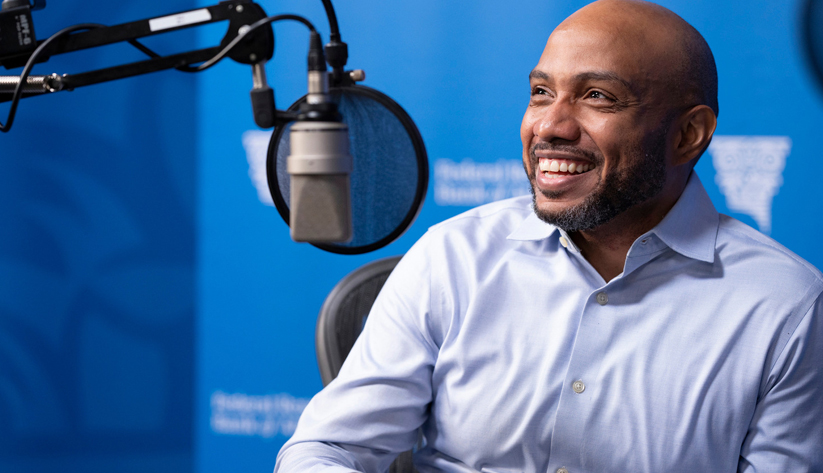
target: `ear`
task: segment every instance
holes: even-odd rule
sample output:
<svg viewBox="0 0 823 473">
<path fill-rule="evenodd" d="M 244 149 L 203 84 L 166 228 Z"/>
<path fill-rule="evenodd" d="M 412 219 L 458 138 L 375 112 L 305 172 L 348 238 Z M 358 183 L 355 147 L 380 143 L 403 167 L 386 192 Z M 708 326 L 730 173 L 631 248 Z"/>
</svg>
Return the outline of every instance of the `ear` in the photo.
<svg viewBox="0 0 823 473">
<path fill-rule="evenodd" d="M 688 110 L 681 115 L 675 140 L 674 155 L 674 165 L 678 166 L 697 159 L 707 148 L 716 129 L 717 119 L 715 114 L 711 108 L 705 105 L 698 105 Z"/>
</svg>

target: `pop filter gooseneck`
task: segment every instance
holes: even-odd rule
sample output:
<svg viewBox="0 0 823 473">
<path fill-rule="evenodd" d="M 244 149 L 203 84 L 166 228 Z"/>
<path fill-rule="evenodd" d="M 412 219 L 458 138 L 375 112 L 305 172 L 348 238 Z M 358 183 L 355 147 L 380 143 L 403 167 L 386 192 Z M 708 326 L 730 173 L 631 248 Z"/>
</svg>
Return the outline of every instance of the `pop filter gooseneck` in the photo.
<svg viewBox="0 0 823 473">
<path fill-rule="evenodd" d="M 347 243 L 311 243 L 316 247 L 333 253 L 353 255 L 375 251 L 394 241 L 406 231 L 418 214 L 425 198 L 428 185 L 428 161 L 422 137 L 408 114 L 388 96 L 366 86 L 354 85 L 329 89 L 329 95 L 349 129 L 350 153 L 353 159 L 353 169 L 350 176 L 353 238 Z M 287 161 L 290 151 L 290 129 L 293 122 L 276 128 L 269 145 L 267 160 L 267 175 L 271 194 L 276 207 L 284 220 L 290 223 L 290 176 L 287 169 Z M 289 111 L 296 111 L 306 100 L 305 96 L 290 106 Z"/>
</svg>

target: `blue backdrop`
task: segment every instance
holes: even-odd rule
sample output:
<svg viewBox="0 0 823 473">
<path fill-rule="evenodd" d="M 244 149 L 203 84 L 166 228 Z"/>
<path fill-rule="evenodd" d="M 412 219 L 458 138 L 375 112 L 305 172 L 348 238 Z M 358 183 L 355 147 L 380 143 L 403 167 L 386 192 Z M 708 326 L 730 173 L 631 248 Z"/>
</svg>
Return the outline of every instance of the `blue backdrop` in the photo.
<svg viewBox="0 0 823 473">
<path fill-rule="evenodd" d="M 196 176 L 196 78 L 177 73 L 126 80 L 55 95 L 24 100 L 11 133 L 0 137 L 0 426 L 0 471 L 193 471 L 195 358 Z M 79 22 L 120 23 L 191 7 L 194 2 L 179 0 L 152 3 L 92 1 L 49 2 L 48 9 L 34 13 L 36 35 L 43 39 L 65 26 Z M 133 48 L 120 45 L 54 58 L 35 69 L 35 73 L 74 73 L 144 58 Z M 176 51 L 196 46 L 194 33 L 146 42 L 161 51 Z M 0 120 L 5 121 L 7 104 L 3 104 Z"/>
<path fill-rule="evenodd" d="M 0 433 L 0 471 L 241 471 L 268 472 L 307 400 L 321 388 L 314 352 L 314 324 L 325 294 L 349 271 L 375 258 L 404 253 L 428 226 L 480 203 L 529 192 L 520 163 L 519 125 L 528 100 L 528 73 L 536 63 L 551 29 L 586 1 L 473 2 L 470 8 L 459 2 L 354 0 L 337 4 L 341 32 L 350 49 L 349 67 L 367 70 L 366 84 L 389 95 L 407 110 L 422 132 L 431 162 L 430 188 L 420 218 L 400 240 L 377 252 L 358 256 L 337 256 L 289 239 L 287 226 L 267 200 L 260 167 L 269 136 L 254 126 L 249 103 L 251 68 L 227 61 L 199 75 L 165 72 L 23 101 L 13 132 L 0 137 Z M 764 231 L 820 268 L 823 262 L 817 243 L 823 222 L 817 210 L 823 189 L 814 182 L 823 165 L 818 157 L 816 128 L 823 118 L 823 95 L 803 50 L 804 1 L 660 0 L 700 30 L 713 48 L 719 69 L 721 114 L 715 142 L 696 168 L 718 209 Z M 34 16 L 39 39 L 78 22 L 120 23 L 213 4 L 202 1 L 75 1 L 54 2 Z M 281 109 L 305 94 L 307 34 L 300 24 L 276 24 L 276 53 L 267 70 Z M 127 46 L 116 46 L 54 58 L 34 71 L 72 73 L 142 57 Z M 146 41 L 163 53 L 218 43 L 225 28 L 218 25 Z M 267 14 L 296 13 L 308 16 L 328 39 L 321 1 L 262 0 Z"/>
</svg>

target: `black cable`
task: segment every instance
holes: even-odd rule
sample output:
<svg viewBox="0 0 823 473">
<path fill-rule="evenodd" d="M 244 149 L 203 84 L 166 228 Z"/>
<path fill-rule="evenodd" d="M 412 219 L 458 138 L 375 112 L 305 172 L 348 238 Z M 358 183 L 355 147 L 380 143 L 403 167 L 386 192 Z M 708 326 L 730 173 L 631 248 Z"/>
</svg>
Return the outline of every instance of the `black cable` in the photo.
<svg viewBox="0 0 823 473">
<path fill-rule="evenodd" d="M 132 39 L 127 42 L 148 56 L 152 58 L 157 58 L 161 57 L 160 55 L 147 47 L 141 43 L 134 39 Z"/>
<path fill-rule="evenodd" d="M 12 126 L 19 102 L 22 97 L 23 87 L 37 59 L 50 44 L 57 39 L 70 33 L 81 30 L 87 30 L 105 27 L 105 25 L 92 23 L 85 23 L 64 28 L 51 36 L 38 46 L 29 58 L 20 76 L 20 80 L 14 91 L 6 124 L 0 123 L 0 132 L 8 132 Z M 288 20 L 297 21 L 305 25 L 313 33 L 317 33 L 314 25 L 307 19 L 297 15 L 286 14 L 277 15 L 259 20 L 251 25 L 242 33 L 237 36 L 224 48 L 212 58 L 196 67 L 181 66 L 176 69 L 186 72 L 199 72 L 211 67 L 221 60 L 238 44 L 249 34 L 260 27 L 277 21 Z M 136 40 L 129 40 L 128 42 L 145 54 L 153 58 L 162 57 Z"/>
<path fill-rule="evenodd" d="M 331 83 L 334 86 L 339 86 L 346 83 L 351 83 L 351 80 L 347 77 L 344 69 L 348 59 L 348 48 L 346 43 L 342 42 L 339 31 L 338 21 L 331 0 L 322 0 L 328 20 L 330 29 L 330 41 L 325 47 L 326 60 L 332 68 Z"/>
<path fill-rule="evenodd" d="M 286 14 L 264 18 L 250 25 L 249 28 L 237 36 L 218 53 L 213 57 L 198 66 L 192 68 L 192 71 L 198 72 L 207 69 L 211 67 L 221 60 L 238 44 L 249 34 L 259 27 L 275 22 L 285 20 L 290 20 L 297 21 L 304 24 L 312 33 L 316 33 L 316 29 L 310 21 L 303 17 L 296 15 Z"/>
<path fill-rule="evenodd" d="M 151 58 L 159 58 L 163 56 L 155 52 L 138 41 L 134 39 L 126 41 L 130 44 Z M 187 65 L 175 67 L 176 70 L 190 73 L 195 72 L 199 72 L 194 68 Z"/>
<path fill-rule="evenodd" d="M 250 33 L 261 26 L 278 21 L 285 20 L 291 20 L 300 22 L 307 26 L 312 33 L 317 31 L 311 22 L 305 18 L 297 15 L 285 14 L 283 15 L 277 15 L 259 20 L 251 25 L 242 33 L 237 36 L 222 50 L 216 55 L 207 61 L 196 67 L 186 66 L 180 66 L 174 69 L 186 72 L 199 72 L 212 66 L 221 60 L 241 41 Z M 136 40 L 129 40 L 128 42 L 145 54 L 153 58 L 159 58 L 161 56 Z"/>
<path fill-rule="evenodd" d="M 5 132 L 9 131 L 13 123 L 19 101 L 22 97 L 22 93 L 23 87 L 37 59 L 48 46 L 55 40 L 74 31 L 85 30 L 89 30 L 104 27 L 104 25 L 92 23 L 88 23 L 70 26 L 63 29 L 52 35 L 37 47 L 29 58 L 20 76 L 20 81 L 17 85 L 14 92 L 6 124 L 0 123 L 0 131 Z"/>
<path fill-rule="evenodd" d="M 338 24 L 334 8 L 330 0 L 322 0 L 323 5 L 325 9 L 329 24 L 330 30 L 330 42 L 337 42 L 341 41 Z"/>
<path fill-rule="evenodd" d="M 216 55 L 207 61 L 196 67 L 188 66 L 179 66 L 174 69 L 185 72 L 199 72 L 211 67 L 221 60 L 241 41 L 249 34 L 260 27 L 277 21 L 288 20 L 297 21 L 305 25 L 312 33 L 316 33 L 316 29 L 312 23 L 302 16 L 290 14 L 283 14 L 264 18 L 252 24 L 242 33 L 237 36 L 222 50 Z M 161 56 L 136 40 L 127 41 L 136 48 L 150 57 L 157 58 Z M 337 30 L 337 24 L 333 9 L 329 3 L 331 9 L 330 24 L 333 18 L 334 20 L 332 32 Z M 324 3 L 330 0 L 323 0 Z M 339 32 L 337 36 L 339 40 Z"/>
</svg>

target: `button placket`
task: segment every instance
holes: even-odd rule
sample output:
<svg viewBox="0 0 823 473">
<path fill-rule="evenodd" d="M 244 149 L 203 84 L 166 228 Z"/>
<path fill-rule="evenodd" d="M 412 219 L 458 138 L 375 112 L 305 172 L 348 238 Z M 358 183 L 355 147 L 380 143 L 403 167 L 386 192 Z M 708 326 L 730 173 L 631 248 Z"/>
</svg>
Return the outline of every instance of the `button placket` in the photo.
<svg viewBox="0 0 823 473">
<path fill-rule="evenodd" d="M 597 348 L 608 346 L 616 319 L 610 316 L 611 308 L 607 305 L 611 296 L 612 304 L 618 303 L 620 299 L 619 293 L 623 281 L 618 280 L 599 287 L 590 287 L 585 304 L 582 311 L 575 342 L 563 382 L 557 410 L 550 455 L 555 461 L 548 473 L 570 472 L 566 466 L 559 466 L 568 461 L 567 454 L 578 449 L 581 442 L 585 442 L 587 421 L 596 417 L 602 400 L 598 377 L 603 358 L 597 354 L 603 352 Z M 614 291 L 619 291 L 614 294 L 608 294 Z"/>
</svg>

